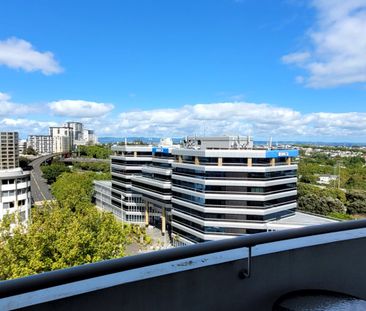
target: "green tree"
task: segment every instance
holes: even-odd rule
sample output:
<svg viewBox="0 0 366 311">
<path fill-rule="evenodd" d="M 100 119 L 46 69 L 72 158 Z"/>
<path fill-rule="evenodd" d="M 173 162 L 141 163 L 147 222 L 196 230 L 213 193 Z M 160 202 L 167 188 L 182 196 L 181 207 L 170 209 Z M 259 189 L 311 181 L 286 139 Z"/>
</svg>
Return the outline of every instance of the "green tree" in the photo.
<svg viewBox="0 0 366 311">
<path fill-rule="evenodd" d="M 32 146 L 28 146 L 25 150 L 24 154 L 29 155 L 37 155 L 37 153 L 33 147 Z"/>
<path fill-rule="evenodd" d="M 52 186 L 52 190 L 56 198 L 56 202 L 32 209 L 32 220 L 26 227 L 19 225 L 12 229 L 10 224 L 15 223 L 14 216 L 5 217 L 0 223 L 0 280 L 9 279 L 73 266 L 108 259 L 120 257 L 124 255 L 126 245 L 132 242 L 139 242 L 148 243 L 150 239 L 146 234 L 145 229 L 137 226 L 123 225 L 115 219 L 112 214 L 100 211 L 90 203 L 92 192 L 92 181 L 95 176 L 103 178 L 102 174 L 77 172 L 79 173 L 63 173 Z"/>
<path fill-rule="evenodd" d="M 81 156 L 85 156 L 93 158 L 102 159 L 107 159 L 112 153 L 110 147 L 106 146 L 102 146 L 98 145 L 99 146 L 93 145 L 95 146 L 79 146 L 78 149 L 78 154 Z"/>
<path fill-rule="evenodd" d="M 46 181 L 51 184 L 51 183 L 55 182 L 58 177 L 59 176 L 63 173 L 65 172 L 69 172 L 70 170 L 66 165 L 60 162 L 54 162 L 53 164 L 41 166 L 41 168 L 43 175 L 44 178 L 48 180 Z"/>
</svg>

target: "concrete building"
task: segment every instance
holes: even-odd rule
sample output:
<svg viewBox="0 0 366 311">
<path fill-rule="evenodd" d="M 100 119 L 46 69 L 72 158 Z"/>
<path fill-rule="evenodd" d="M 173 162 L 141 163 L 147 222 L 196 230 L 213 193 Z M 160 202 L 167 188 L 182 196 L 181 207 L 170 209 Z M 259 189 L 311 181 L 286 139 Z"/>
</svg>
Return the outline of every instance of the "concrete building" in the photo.
<svg viewBox="0 0 366 311">
<path fill-rule="evenodd" d="M 18 149 L 20 155 L 25 154 L 27 147 L 27 140 L 19 140 Z"/>
<path fill-rule="evenodd" d="M 145 207 L 145 225 L 152 225 L 161 229 L 163 236 L 168 228 L 170 234 L 172 209 L 171 177 L 172 173 L 172 164 L 174 161 L 174 157 L 172 153 L 173 148 L 179 148 L 179 146 L 173 146 L 172 139 L 165 139 L 160 142 L 159 146 L 152 148 L 152 159 L 150 164 L 141 166 L 141 175 L 133 175 L 131 178 L 132 183 L 131 190 L 135 193 L 141 194 Z"/>
<path fill-rule="evenodd" d="M 173 150 L 173 154 L 177 157 L 177 161 L 173 163 L 172 188 L 173 217 L 172 222 L 173 234 L 177 239 L 186 244 L 226 238 L 244 234 L 262 232 L 270 230 L 269 222 L 293 215 L 297 206 L 296 200 L 297 196 L 297 165 L 291 162 L 298 156 L 298 150 L 278 150 L 252 149 L 253 145 L 249 138 L 245 137 L 190 137 L 185 142 L 183 148 Z"/>
<path fill-rule="evenodd" d="M 64 126 L 72 129 L 72 135 L 74 142 L 77 141 L 83 140 L 83 134 L 84 128 L 82 123 L 80 122 L 66 122 Z"/>
<path fill-rule="evenodd" d="M 24 221 L 28 220 L 31 206 L 30 176 L 30 172 L 24 172 L 19 166 L 19 140 L 17 132 L 0 132 L 0 146 L 1 150 L 0 159 L 0 220 L 7 214 L 19 213 L 20 221 L 24 222 Z"/>
<path fill-rule="evenodd" d="M 84 141 L 86 145 L 94 145 L 98 143 L 98 139 L 94 131 L 95 130 L 84 129 L 83 134 L 83 141 Z"/>
<path fill-rule="evenodd" d="M 94 198 L 94 202 L 96 206 L 106 211 L 113 213 L 118 219 L 122 219 L 121 214 L 122 214 L 122 210 L 121 208 L 117 208 L 113 205 L 112 204 L 111 199 L 111 195 L 112 185 L 111 181 L 94 181 L 94 187 L 95 193 Z"/>
<path fill-rule="evenodd" d="M 31 147 L 39 154 L 51 154 L 53 149 L 53 137 L 50 135 L 28 135 L 27 145 Z"/>
<path fill-rule="evenodd" d="M 19 165 L 19 137 L 18 132 L 0 132 L 0 170 L 3 170 L 17 168 Z"/>
<path fill-rule="evenodd" d="M 52 152 L 55 153 L 62 153 L 71 152 L 73 147 L 73 129 L 69 127 L 50 127 L 49 129 L 49 133 L 52 138 L 52 145 L 53 143 Z"/>
<path fill-rule="evenodd" d="M 114 154 L 111 158 L 111 169 L 112 179 L 111 200 L 113 207 L 121 209 L 121 218 L 123 221 L 140 224 L 145 224 L 145 206 L 142 195 L 143 194 L 132 191 L 131 177 L 133 176 L 142 174 L 142 167 L 146 164 L 151 163 L 152 159 L 152 146 L 126 145 L 122 146 L 112 146 L 112 150 Z"/>
<path fill-rule="evenodd" d="M 12 169 L 0 170 L 0 220 L 7 214 L 11 214 L 18 213 L 21 222 L 25 222 L 29 219 L 31 206 L 31 193 L 30 176 L 30 172 L 26 172 L 19 168 L 14 168 Z"/>
<path fill-rule="evenodd" d="M 240 235 L 279 230 L 332 222 L 330 219 L 296 212 L 297 202 L 297 165 L 294 161 L 298 156 L 298 150 L 279 150 L 254 148 L 250 137 L 223 136 L 225 137 L 188 137 L 182 147 L 170 145 L 150 146 L 113 146 L 112 150 L 116 153 L 111 158 L 112 181 L 111 186 L 111 204 L 115 210 L 121 209 L 121 213 L 113 212 L 126 222 L 157 226 L 164 235 L 167 230 L 175 245 L 188 244 L 234 237 Z"/>
</svg>

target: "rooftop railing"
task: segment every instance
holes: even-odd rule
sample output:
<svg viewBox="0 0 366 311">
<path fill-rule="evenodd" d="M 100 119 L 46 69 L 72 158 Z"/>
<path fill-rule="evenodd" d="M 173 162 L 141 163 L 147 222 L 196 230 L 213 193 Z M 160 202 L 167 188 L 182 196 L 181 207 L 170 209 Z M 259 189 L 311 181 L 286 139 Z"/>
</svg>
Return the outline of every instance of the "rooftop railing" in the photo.
<svg viewBox="0 0 366 311">
<path fill-rule="evenodd" d="M 258 245 L 292 239 L 312 236 L 356 229 L 366 228 L 366 219 L 363 220 L 351 221 L 306 227 L 298 229 L 293 229 L 242 236 L 236 238 L 204 243 L 181 247 L 123 258 L 110 260 L 39 274 L 17 279 L 0 282 L 0 298 L 2 298 L 47 288 L 96 277 L 162 263 L 225 251 L 246 247 L 249 249 L 248 266 L 250 266 L 251 252 L 251 248 Z M 241 274 L 242 277 L 250 277 L 250 271 Z"/>
</svg>

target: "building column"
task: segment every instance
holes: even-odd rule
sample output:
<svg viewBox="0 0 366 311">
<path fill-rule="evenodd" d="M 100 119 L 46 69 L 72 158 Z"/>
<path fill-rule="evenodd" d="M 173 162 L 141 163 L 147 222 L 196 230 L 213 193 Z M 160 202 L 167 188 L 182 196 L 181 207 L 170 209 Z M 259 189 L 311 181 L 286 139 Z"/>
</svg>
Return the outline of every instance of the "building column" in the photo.
<svg viewBox="0 0 366 311">
<path fill-rule="evenodd" d="M 286 164 L 289 165 L 291 165 L 291 159 L 289 156 L 286 160 Z"/>
<path fill-rule="evenodd" d="M 145 225 L 148 226 L 149 224 L 149 204 L 146 200 L 145 202 Z"/>
<path fill-rule="evenodd" d="M 180 154 L 178 157 L 178 163 L 182 163 L 183 162 L 182 157 Z"/>
<path fill-rule="evenodd" d="M 134 151 L 133 153 L 134 157 L 137 157 L 137 151 Z"/>
<path fill-rule="evenodd" d="M 252 165 L 252 158 L 248 158 L 247 161 L 247 166 L 251 167 Z"/>
<path fill-rule="evenodd" d="M 274 158 L 272 158 L 270 164 L 271 166 L 275 166 L 276 159 Z"/>
<path fill-rule="evenodd" d="M 166 229 L 166 211 L 164 207 L 162 209 L 162 228 L 161 226 L 162 235 L 165 235 Z"/>
<path fill-rule="evenodd" d="M 196 165 L 200 165 L 199 159 L 196 155 L 194 163 Z"/>
<path fill-rule="evenodd" d="M 218 159 L 218 166 L 222 166 L 223 164 L 223 159 L 224 158 L 220 157 Z"/>
</svg>

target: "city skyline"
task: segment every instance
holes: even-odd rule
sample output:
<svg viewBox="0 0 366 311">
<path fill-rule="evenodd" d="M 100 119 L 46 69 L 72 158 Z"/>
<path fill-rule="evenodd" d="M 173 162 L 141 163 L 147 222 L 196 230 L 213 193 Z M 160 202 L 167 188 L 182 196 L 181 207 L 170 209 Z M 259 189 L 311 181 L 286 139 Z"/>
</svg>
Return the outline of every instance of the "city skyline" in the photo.
<svg viewBox="0 0 366 311">
<path fill-rule="evenodd" d="M 22 137 L 32 134 L 46 134 L 49 127 L 71 120 L 84 122 L 89 128 L 95 128 L 99 136 L 171 136 L 233 134 L 252 135 L 257 140 L 266 140 L 271 136 L 281 140 L 366 142 L 365 75 L 366 30 L 365 23 L 366 0 L 345 2 L 339 1 L 280 1 L 275 5 L 269 1 L 260 4 L 250 1 L 220 1 L 176 2 L 162 1 L 151 3 L 147 1 L 118 3 L 112 0 L 102 7 L 98 1 L 88 2 L 88 10 L 68 0 L 60 4 L 41 1 L 36 4 L 14 1 L 2 5 L 0 35 L 0 130 L 19 131 Z"/>
</svg>

